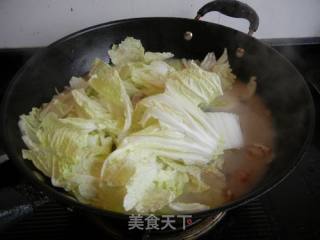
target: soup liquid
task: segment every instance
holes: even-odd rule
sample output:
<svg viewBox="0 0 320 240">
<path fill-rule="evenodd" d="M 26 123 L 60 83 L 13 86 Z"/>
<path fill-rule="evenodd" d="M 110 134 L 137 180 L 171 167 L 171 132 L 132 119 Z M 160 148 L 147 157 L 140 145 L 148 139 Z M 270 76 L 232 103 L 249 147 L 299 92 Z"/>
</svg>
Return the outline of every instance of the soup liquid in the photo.
<svg viewBox="0 0 320 240">
<path fill-rule="evenodd" d="M 256 95 L 246 99 L 247 91 L 247 85 L 237 80 L 232 89 L 226 92 L 221 99 L 229 101 L 229 105 L 220 109 L 215 109 L 215 111 L 231 112 L 237 114 L 239 117 L 244 140 L 244 146 L 242 149 L 226 150 L 223 156 L 224 160 L 222 172 L 223 176 L 208 172 L 203 173 L 203 177 L 206 183 L 210 186 L 210 190 L 200 193 L 193 193 L 185 194 L 178 198 L 177 201 L 186 202 L 195 202 L 205 204 L 211 207 L 218 207 L 225 203 L 233 200 L 248 192 L 259 182 L 266 172 L 269 164 L 272 159 L 272 148 L 274 133 L 272 126 L 271 112 L 268 110 L 260 97 Z"/>
</svg>

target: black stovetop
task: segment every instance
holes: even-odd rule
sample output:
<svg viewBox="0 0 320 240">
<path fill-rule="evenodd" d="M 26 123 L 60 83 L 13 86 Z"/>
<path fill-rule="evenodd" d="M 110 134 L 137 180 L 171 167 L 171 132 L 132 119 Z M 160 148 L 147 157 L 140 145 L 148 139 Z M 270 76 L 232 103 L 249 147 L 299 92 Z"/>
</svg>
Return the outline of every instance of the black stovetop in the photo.
<svg viewBox="0 0 320 240">
<path fill-rule="evenodd" d="M 319 126 L 317 126 L 313 143 L 297 168 L 285 181 L 271 191 L 260 198 L 228 213 L 221 223 L 201 239 L 217 239 L 221 240 L 238 239 L 249 240 L 274 239 L 320 239 L 320 143 Z M 108 235 L 103 231 L 87 217 L 78 212 L 73 212 L 55 202 L 50 202 L 35 210 L 34 214 L 0 232 L 0 239 L 65 239 L 78 236 L 96 238 L 100 236 L 106 239 L 112 239 L 112 236 Z M 286 40 L 276 42 L 268 41 L 293 63 L 309 82 L 317 109 L 317 120 L 320 112 L 320 93 L 312 86 L 318 82 L 320 87 L 320 42 L 301 41 L 290 43 Z M 1 76 L 0 81 L 0 96 L 2 96 L 8 82 L 14 74 L 37 49 L 2 49 L 0 53 Z M 0 188 L 16 184 L 22 181 L 22 177 L 9 160 L 0 165 Z"/>
</svg>

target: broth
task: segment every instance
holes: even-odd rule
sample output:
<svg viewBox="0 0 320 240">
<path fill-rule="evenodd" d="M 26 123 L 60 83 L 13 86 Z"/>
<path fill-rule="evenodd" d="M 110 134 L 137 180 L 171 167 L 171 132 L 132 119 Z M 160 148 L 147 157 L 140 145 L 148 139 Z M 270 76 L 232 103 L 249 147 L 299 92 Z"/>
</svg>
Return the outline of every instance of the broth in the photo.
<svg viewBox="0 0 320 240">
<path fill-rule="evenodd" d="M 212 207 L 216 207 L 240 197 L 251 190 L 263 177 L 268 169 L 268 165 L 272 159 L 272 148 L 274 132 L 272 126 L 271 112 L 267 108 L 260 97 L 256 95 L 245 97 L 247 94 L 247 85 L 237 80 L 232 89 L 226 92 L 222 98 L 229 101 L 229 106 L 217 110 L 222 111 L 236 113 L 239 117 L 244 139 L 244 148 L 237 150 L 226 150 L 223 156 L 224 162 L 222 171 L 226 177 L 219 175 L 210 173 L 210 172 L 203 173 L 204 181 L 211 187 L 208 191 L 201 193 L 189 193 L 181 196 L 176 201 L 187 202 L 196 202 L 208 205 Z"/>
</svg>

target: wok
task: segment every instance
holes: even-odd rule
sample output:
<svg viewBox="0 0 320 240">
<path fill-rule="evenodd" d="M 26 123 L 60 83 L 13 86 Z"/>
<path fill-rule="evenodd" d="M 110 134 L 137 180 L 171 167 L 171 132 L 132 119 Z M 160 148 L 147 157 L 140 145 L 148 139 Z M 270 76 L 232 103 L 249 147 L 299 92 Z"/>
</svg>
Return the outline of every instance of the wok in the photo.
<svg viewBox="0 0 320 240">
<path fill-rule="evenodd" d="M 17 124 L 20 115 L 29 112 L 32 108 L 50 100 L 55 93 L 55 89 L 62 90 L 72 76 L 79 76 L 85 74 L 89 69 L 94 59 L 98 57 L 104 60 L 108 60 L 107 50 L 113 43 L 118 43 L 129 35 L 141 40 L 147 51 L 173 52 L 177 58 L 186 58 L 201 59 L 209 52 L 215 52 L 218 57 L 227 47 L 231 68 L 241 81 L 247 81 L 250 77 L 255 76 L 257 80 L 257 93 L 263 100 L 272 113 L 273 119 L 273 125 L 277 134 L 275 138 L 274 158 L 266 175 L 254 189 L 239 199 L 219 207 L 193 214 L 193 217 L 202 217 L 237 207 L 255 198 L 268 191 L 283 180 L 295 167 L 301 158 L 312 136 L 315 118 L 313 101 L 309 90 L 303 78 L 295 68 L 283 57 L 273 49 L 249 35 L 258 29 L 258 17 L 254 10 L 247 5 L 236 1 L 218 0 L 209 3 L 199 10 L 196 19 L 188 19 L 168 17 L 126 19 L 102 24 L 85 29 L 67 36 L 45 48 L 32 57 L 14 77 L 5 93 L 1 108 L 1 128 L 5 151 L 17 167 L 36 189 L 32 187 L 25 188 L 21 187 L 2 189 L 0 198 L 9 200 L 10 204 L 4 204 L 0 213 L 2 222 L 7 222 L 19 216 L 32 212 L 33 207 L 47 201 L 47 196 L 69 206 L 103 216 L 117 218 L 127 218 L 127 215 L 97 208 L 80 203 L 71 197 L 63 190 L 52 186 L 50 180 L 42 175 L 33 165 L 31 161 L 27 161 L 22 158 L 21 149 L 25 147 L 21 139 L 21 135 Z M 198 20 L 209 11 L 218 11 L 229 16 L 245 18 L 250 21 L 249 34 L 242 33 L 236 30 L 220 25 Z M 24 208 L 18 208 L 22 201 Z M 40 194 L 40 190 L 45 194 Z"/>
</svg>

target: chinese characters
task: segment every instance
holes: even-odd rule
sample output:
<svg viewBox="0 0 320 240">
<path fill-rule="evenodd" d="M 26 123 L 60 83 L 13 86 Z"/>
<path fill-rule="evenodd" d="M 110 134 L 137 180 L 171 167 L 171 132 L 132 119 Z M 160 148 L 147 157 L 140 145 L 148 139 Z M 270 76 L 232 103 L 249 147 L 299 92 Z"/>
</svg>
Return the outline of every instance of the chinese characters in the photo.
<svg viewBox="0 0 320 240">
<path fill-rule="evenodd" d="M 180 227 L 184 230 L 188 225 L 192 224 L 192 215 L 163 215 L 159 217 L 156 216 L 152 214 L 147 216 L 143 216 L 139 214 L 137 215 L 133 214 L 129 216 L 128 227 L 129 230 L 175 230 Z"/>
</svg>

